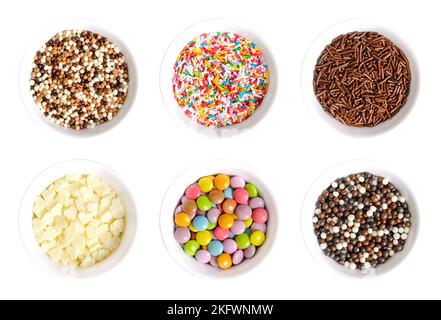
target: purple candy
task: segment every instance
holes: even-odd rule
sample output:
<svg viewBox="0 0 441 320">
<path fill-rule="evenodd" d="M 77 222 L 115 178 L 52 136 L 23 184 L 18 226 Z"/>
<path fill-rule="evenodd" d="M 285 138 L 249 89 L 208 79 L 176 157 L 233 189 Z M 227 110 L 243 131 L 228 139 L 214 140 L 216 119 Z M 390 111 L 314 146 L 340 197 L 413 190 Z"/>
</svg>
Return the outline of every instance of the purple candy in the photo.
<svg viewBox="0 0 441 320">
<path fill-rule="evenodd" d="M 236 176 L 232 178 L 231 179 L 231 187 L 235 189 L 240 188 L 244 188 L 246 183 L 244 179 L 242 177 Z"/>
<path fill-rule="evenodd" d="M 255 197 L 257 198 L 252 198 L 249 202 L 249 207 L 250 205 L 251 209 L 263 208 L 265 207 L 265 203 L 263 199 L 259 197 Z"/>
<path fill-rule="evenodd" d="M 216 209 L 210 209 L 207 214 L 207 217 L 211 223 L 217 223 L 219 217 L 221 213 L 220 210 Z"/>
<path fill-rule="evenodd" d="M 239 220 L 236 220 L 234 224 L 232 228 L 231 227 L 231 232 L 232 232 L 236 235 L 240 235 L 244 233 L 246 228 L 246 226 L 244 222 Z"/>
<path fill-rule="evenodd" d="M 196 260 L 201 263 L 206 264 L 210 262 L 212 258 L 211 254 L 208 251 L 204 250 L 199 250 L 196 254 Z"/>
<path fill-rule="evenodd" d="M 191 239 L 191 233 L 189 229 L 187 228 L 177 228 L 175 231 L 175 238 L 178 243 L 183 244 L 187 242 Z"/>
<path fill-rule="evenodd" d="M 176 208 L 175 212 L 175 216 L 176 215 L 182 212 L 182 206 L 180 205 Z"/>
<path fill-rule="evenodd" d="M 266 233 L 267 229 L 267 228 L 266 224 L 263 224 L 253 223 L 251 227 L 251 231 L 263 231 L 261 232 Z"/>
<path fill-rule="evenodd" d="M 204 212 L 198 209 L 196 214 L 198 215 L 205 216 L 206 214 L 206 212 Z"/>
<path fill-rule="evenodd" d="M 217 257 L 212 257 L 210 261 L 210 265 L 214 267 L 218 267 L 219 266 L 217 261 Z"/>
<path fill-rule="evenodd" d="M 248 219 L 252 216 L 252 209 L 247 205 L 240 205 L 236 208 L 235 212 L 239 219 L 244 221 Z"/>
<path fill-rule="evenodd" d="M 236 251 L 233 255 L 232 260 L 234 265 L 239 265 L 244 259 L 244 252 L 241 250 Z"/>
<path fill-rule="evenodd" d="M 244 252 L 245 258 L 249 259 L 253 258 L 256 252 L 256 247 L 252 245 L 246 249 L 245 250 Z"/>
<path fill-rule="evenodd" d="M 224 250 L 225 253 L 232 254 L 236 252 L 237 250 L 237 245 L 235 241 L 231 239 L 228 239 L 223 242 Z"/>
</svg>

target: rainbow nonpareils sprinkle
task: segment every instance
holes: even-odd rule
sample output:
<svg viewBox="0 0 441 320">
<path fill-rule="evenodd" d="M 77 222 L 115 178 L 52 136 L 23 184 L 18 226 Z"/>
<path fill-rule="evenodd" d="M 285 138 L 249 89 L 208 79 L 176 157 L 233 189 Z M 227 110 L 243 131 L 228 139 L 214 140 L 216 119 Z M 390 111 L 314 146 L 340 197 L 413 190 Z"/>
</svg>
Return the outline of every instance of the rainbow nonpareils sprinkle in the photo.
<svg viewBox="0 0 441 320">
<path fill-rule="evenodd" d="M 173 87 L 174 95 L 179 105 L 188 117 L 195 120 L 200 124 L 207 127 L 225 127 L 237 124 L 249 118 L 261 104 L 268 90 L 269 82 L 269 72 L 261 50 L 249 40 L 237 34 L 217 32 L 219 33 L 204 33 L 194 39 L 181 51 L 174 66 Z"/>
</svg>

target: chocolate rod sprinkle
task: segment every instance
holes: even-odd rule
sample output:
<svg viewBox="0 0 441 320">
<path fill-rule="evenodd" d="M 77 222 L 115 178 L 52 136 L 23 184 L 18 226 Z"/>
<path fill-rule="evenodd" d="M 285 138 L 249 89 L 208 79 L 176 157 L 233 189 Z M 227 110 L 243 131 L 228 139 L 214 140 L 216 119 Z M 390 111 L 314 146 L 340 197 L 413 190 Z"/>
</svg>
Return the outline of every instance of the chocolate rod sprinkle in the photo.
<svg viewBox="0 0 441 320">
<path fill-rule="evenodd" d="M 373 127 L 395 116 L 406 103 L 410 90 L 410 85 L 412 77 L 408 60 L 404 53 L 387 38 L 375 32 L 353 32 L 336 37 L 323 51 L 318 59 L 314 72 L 313 86 L 316 97 L 325 111 L 339 121 L 349 126 L 360 127 Z"/>
</svg>

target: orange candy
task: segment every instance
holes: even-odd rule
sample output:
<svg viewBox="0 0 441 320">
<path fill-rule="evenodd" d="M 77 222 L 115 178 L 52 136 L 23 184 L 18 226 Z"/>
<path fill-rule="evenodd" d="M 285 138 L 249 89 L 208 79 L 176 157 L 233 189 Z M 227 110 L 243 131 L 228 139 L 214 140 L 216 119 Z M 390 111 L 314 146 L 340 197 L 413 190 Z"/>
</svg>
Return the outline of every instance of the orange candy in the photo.
<svg viewBox="0 0 441 320">
<path fill-rule="evenodd" d="M 223 229 L 228 230 L 232 228 L 235 222 L 234 217 L 230 214 L 224 214 L 220 216 L 218 220 L 218 225 Z"/>
<path fill-rule="evenodd" d="M 221 174 L 222 175 L 217 175 L 214 179 L 214 184 L 218 190 L 224 191 L 230 187 L 230 179 L 228 176 Z"/>
<path fill-rule="evenodd" d="M 224 270 L 230 269 L 232 266 L 232 259 L 230 255 L 225 253 L 219 256 L 217 260 L 219 267 Z"/>
<path fill-rule="evenodd" d="M 175 222 L 178 227 L 185 228 L 189 226 L 190 226 L 191 222 L 190 216 L 188 214 L 184 213 L 178 213 L 175 218 Z"/>
<path fill-rule="evenodd" d="M 228 214 L 234 214 L 235 210 L 237 206 L 237 202 L 231 199 L 226 199 L 228 200 L 225 200 L 222 206 L 223 211 Z"/>
</svg>

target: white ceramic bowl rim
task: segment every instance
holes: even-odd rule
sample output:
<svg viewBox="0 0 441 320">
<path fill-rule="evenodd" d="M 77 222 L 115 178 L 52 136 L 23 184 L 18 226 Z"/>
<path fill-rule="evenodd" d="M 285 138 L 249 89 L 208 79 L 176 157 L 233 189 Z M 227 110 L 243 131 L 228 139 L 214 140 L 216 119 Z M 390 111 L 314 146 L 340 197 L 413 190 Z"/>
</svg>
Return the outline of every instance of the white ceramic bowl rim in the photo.
<svg viewBox="0 0 441 320">
<path fill-rule="evenodd" d="M 110 270 L 123 260 L 129 251 L 136 234 L 137 220 L 136 209 L 134 201 L 128 188 L 112 169 L 104 165 L 97 162 L 86 160 L 69 160 L 53 165 L 38 175 L 30 184 L 23 197 L 20 208 L 19 219 L 19 228 L 22 242 L 26 250 L 34 262 L 54 276 L 70 278 L 88 278 L 102 274 Z M 120 196 L 126 208 L 126 228 L 123 234 L 121 243 L 117 250 L 105 260 L 89 268 L 68 268 L 53 262 L 48 255 L 45 254 L 38 245 L 32 228 L 33 206 L 36 197 L 48 186 L 55 181 L 63 177 L 69 173 L 92 174 L 102 179 L 112 187 Z"/>
<path fill-rule="evenodd" d="M 419 89 L 419 71 L 415 57 L 411 48 L 398 34 L 394 28 L 379 21 L 368 19 L 351 19 L 346 21 L 338 23 L 325 30 L 313 41 L 304 58 L 301 75 L 301 89 L 304 102 L 315 118 L 325 122 L 331 127 L 347 135 L 365 137 L 384 133 L 396 127 L 408 116 L 415 105 Z M 367 127 L 358 128 L 345 125 L 326 113 L 318 101 L 314 93 L 313 84 L 313 72 L 320 55 L 326 46 L 331 43 L 333 39 L 340 35 L 354 31 L 375 31 L 387 37 L 404 52 L 409 61 L 412 77 L 409 95 L 406 103 L 399 112 L 391 119 L 371 128 Z"/>
<path fill-rule="evenodd" d="M 169 188 L 163 200 L 160 215 L 160 228 L 163 241 L 166 248 L 175 262 L 192 275 L 199 277 L 217 279 L 222 279 L 240 276 L 245 274 L 253 269 L 265 259 L 270 252 L 276 238 L 278 221 L 277 206 L 266 184 L 247 166 L 231 161 L 217 160 L 200 163 L 188 169 L 178 176 Z M 221 173 L 241 176 L 247 181 L 251 182 L 256 185 L 262 197 L 265 201 L 270 217 L 268 223 L 267 237 L 266 241 L 262 247 L 258 248 L 255 257 L 244 261 L 243 263 L 228 270 L 223 270 L 199 263 L 195 258 L 187 256 L 182 248 L 177 242 L 174 237 L 174 230 L 173 215 L 180 198 L 182 197 L 187 187 L 195 182 L 202 177 Z"/>
<path fill-rule="evenodd" d="M 404 180 L 389 167 L 379 162 L 368 160 L 354 160 L 341 163 L 327 170 L 312 184 L 305 197 L 302 208 L 301 217 L 301 229 L 304 241 L 307 248 L 314 260 L 327 269 L 332 270 L 341 275 L 358 276 L 362 278 L 383 275 L 400 265 L 411 251 L 413 247 L 417 237 L 419 226 L 419 217 L 418 206 L 408 185 Z M 390 179 L 390 181 L 401 193 L 405 197 L 412 215 L 412 225 L 410 233 L 403 250 L 392 257 L 384 264 L 366 273 L 358 271 L 353 272 L 340 265 L 323 253 L 318 244 L 313 228 L 312 219 L 316 202 L 321 193 L 336 179 L 360 172 L 367 172 Z"/>
<path fill-rule="evenodd" d="M 129 112 L 133 104 L 136 95 L 137 87 L 137 71 L 134 59 L 124 41 L 109 28 L 97 21 L 85 19 L 68 19 L 57 23 L 40 32 L 30 43 L 22 59 L 19 74 L 19 83 L 18 83 L 22 101 L 28 113 L 36 123 L 45 128 L 72 137 L 90 137 L 98 135 L 108 131 L 114 128 L 123 121 Z M 63 127 L 50 122 L 36 106 L 29 88 L 30 75 L 34 58 L 36 53 L 41 47 L 46 42 L 60 31 L 68 30 L 79 29 L 94 32 L 104 36 L 110 41 L 118 46 L 125 57 L 129 73 L 129 87 L 128 94 L 124 103 L 118 114 L 111 120 L 104 123 L 93 128 L 78 130 Z"/>
<path fill-rule="evenodd" d="M 277 68 L 271 52 L 265 41 L 250 27 L 235 20 L 218 18 L 220 19 L 211 19 L 202 21 L 192 25 L 180 33 L 170 45 L 164 55 L 161 66 L 160 77 L 160 86 L 163 102 L 172 117 L 186 127 L 193 129 L 199 134 L 209 137 L 217 138 L 224 137 L 230 137 L 243 132 L 255 126 L 269 112 L 277 91 Z M 209 32 L 234 32 L 249 39 L 259 47 L 262 51 L 270 73 L 270 82 L 268 91 L 261 105 L 250 118 L 238 124 L 232 126 L 221 128 L 209 128 L 201 125 L 186 116 L 179 106 L 175 99 L 172 86 L 173 72 L 173 67 L 179 54 L 188 43 L 190 41 L 201 34 Z"/>
</svg>

